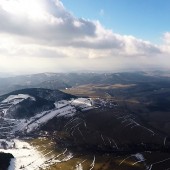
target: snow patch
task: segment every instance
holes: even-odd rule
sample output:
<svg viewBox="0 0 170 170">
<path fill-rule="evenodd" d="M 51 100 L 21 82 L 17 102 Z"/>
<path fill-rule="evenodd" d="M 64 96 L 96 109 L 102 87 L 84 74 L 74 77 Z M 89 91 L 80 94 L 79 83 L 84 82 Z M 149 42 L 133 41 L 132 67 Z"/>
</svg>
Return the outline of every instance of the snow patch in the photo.
<svg viewBox="0 0 170 170">
<path fill-rule="evenodd" d="M 63 100 L 59 101 L 54 103 L 54 104 L 57 109 L 58 107 L 58 109 L 68 105 L 69 103 L 70 102 L 66 100 Z"/>
<path fill-rule="evenodd" d="M 81 163 L 80 163 L 76 165 L 76 169 L 74 170 L 83 170 L 83 167 Z"/>
<path fill-rule="evenodd" d="M 143 155 L 139 153 L 138 153 L 134 155 L 137 159 L 137 160 L 141 161 L 145 161 L 145 159 Z"/>
<path fill-rule="evenodd" d="M 93 103 L 92 99 L 88 98 L 79 98 L 71 101 L 71 105 L 79 108 L 83 111 L 89 110 L 93 108 Z"/>
<path fill-rule="evenodd" d="M 20 94 L 16 95 L 11 95 L 4 100 L 3 99 L 2 103 L 6 103 L 13 102 L 13 104 L 16 104 L 26 99 L 30 98 L 30 99 L 35 101 L 35 98 L 29 95 L 25 94 Z"/>
</svg>

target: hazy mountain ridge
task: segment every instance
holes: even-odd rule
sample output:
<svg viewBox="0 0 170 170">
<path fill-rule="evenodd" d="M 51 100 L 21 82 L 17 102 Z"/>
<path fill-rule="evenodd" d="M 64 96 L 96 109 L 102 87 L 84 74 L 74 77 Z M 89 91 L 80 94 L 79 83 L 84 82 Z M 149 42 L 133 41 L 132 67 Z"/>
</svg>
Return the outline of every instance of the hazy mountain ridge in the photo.
<svg viewBox="0 0 170 170">
<path fill-rule="evenodd" d="M 7 78 L 0 78 L 0 94 L 4 94 L 13 91 L 26 88 L 38 88 L 59 89 L 63 89 L 68 88 L 79 85 L 90 84 L 119 84 L 117 83 L 124 84 L 139 83 L 146 82 L 163 81 L 169 79 L 170 82 L 170 78 L 165 77 L 161 76 L 162 74 L 158 72 L 155 73 L 155 76 L 151 75 L 151 73 L 139 72 L 134 73 L 126 72 L 124 73 L 49 73 L 45 73 L 22 76 L 18 76 Z"/>
</svg>

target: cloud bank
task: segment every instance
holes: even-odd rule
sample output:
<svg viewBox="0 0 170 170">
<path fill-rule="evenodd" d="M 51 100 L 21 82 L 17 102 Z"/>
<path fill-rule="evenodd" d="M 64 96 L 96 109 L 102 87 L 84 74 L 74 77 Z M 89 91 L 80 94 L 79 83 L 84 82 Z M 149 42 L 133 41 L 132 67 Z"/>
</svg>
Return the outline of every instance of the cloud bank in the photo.
<svg viewBox="0 0 170 170">
<path fill-rule="evenodd" d="M 168 32 L 164 33 L 163 38 L 163 45 L 156 45 L 150 42 L 139 39 L 131 35 L 122 35 L 115 33 L 111 30 L 106 29 L 99 21 L 93 21 L 82 18 L 78 18 L 69 12 L 64 6 L 61 1 L 57 0 L 0 0 L 0 37 L 1 35 L 0 44 L 0 71 L 8 70 L 17 71 L 26 71 L 24 72 L 32 71 L 36 72 L 47 71 L 54 71 L 87 70 L 112 70 L 128 68 L 150 67 L 159 66 L 168 67 L 167 61 L 170 61 L 170 33 Z"/>
</svg>

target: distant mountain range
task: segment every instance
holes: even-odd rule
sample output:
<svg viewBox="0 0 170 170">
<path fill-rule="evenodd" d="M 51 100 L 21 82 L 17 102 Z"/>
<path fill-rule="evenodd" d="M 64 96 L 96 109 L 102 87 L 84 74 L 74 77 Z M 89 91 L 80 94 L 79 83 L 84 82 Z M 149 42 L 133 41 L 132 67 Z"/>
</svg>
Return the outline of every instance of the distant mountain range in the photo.
<svg viewBox="0 0 170 170">
<path fill-rule="evenodd" d="M 25 75 L 12 77 L 4 78 L 0 78 L 0 95 L 5 94 L 16 90 L 28 88 L 39 88 L 54 89 L 52 90 L 59 89 L 63 89 L 86 84 L 120 84 L 118 83 L 125 84 L 129 84 L 143 82 L 163 81 L 168 78 L 170 82 L 170 78 L 168 77 L 169 73 L 161 72 L 155 71 L 157 72 L 144 73 L 146 72 L 137 72 L 111 73 L 100 73 L 102 74 L 94 73 L 45 73 L 29 75 Z"/>
<path fill-rule="evenodd" d="M 10 73 L 6 73 L 0 72 L 0 78 L 9 77 L 14 75 Z"/>
</svg>

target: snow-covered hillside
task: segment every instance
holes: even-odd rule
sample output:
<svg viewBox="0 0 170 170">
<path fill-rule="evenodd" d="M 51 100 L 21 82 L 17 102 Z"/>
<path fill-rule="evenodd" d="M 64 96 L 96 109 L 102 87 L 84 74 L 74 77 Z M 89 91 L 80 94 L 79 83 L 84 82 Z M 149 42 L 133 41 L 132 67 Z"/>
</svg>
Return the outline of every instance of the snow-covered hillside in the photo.
<svg viewBox="0 0 170 170">
<path fill-rule="evenodd" d="M 51 110 L 42 112 L 38 114 L 33 117 L 32 117 L 28 120 L 25 119 L 21 120 L 17 127 L 16 126 L 13 130 L 13 134 L 15 132 L 21 131 L 19 132 L 24 132 L 28 133 L 33 131 L 35 130 L 47 122 L 55 117 L 71 117 L 75 115 L 78 107 L 80 109 L 83 111 L 88 110 L 93 108 L 91 99 L 79 98 L 81 99 L 73 99 L 70 101 L 63 100 L 55 103 L 56 108 Z"/>
<path fill-rule="evenodd" d="M 13 132 L 21 131 L 24 132 L 24 131 L 28 133 L 33 131 L 34 130 L 35 130 L 53 118 L 57 116 L 58 117 L 62 116 L 66 116 L 68 117 L 73 116 L 76 112 L 76 111 L 75 107 L 73 107 L 69 105 L 66 106 L 58 109 L 55 109 L 48 111 L 43 112 L 33 117 L 30 118 L 32 119 L 26 120 L 27 119 L 21 120 L 21 121 L 19 125 L 15 128 L 14 128 Z"/>
<path fill-rule="evenodd" d="M 54 103 L 59 101 L 64 100 L 70 101 L 71 99 L 76 98 L 76 96 L 70 95 L 58 90 L 54 90 L 38 88 L 32 88 L 28 89 L 24 89 L 12 92 L 11 93 L 0 96 L 0 116 L 8 118 L 19 119 L 28 119 L 36 115 L 36 114 L 41 112 L 50 110 L 55 109 L 55 107 Z"/>
<path fill-rule="evenodd" d="M 40 127 L 55 117 L 71 117 L 75 115 L 78 109 L 79 111 L 83 111 L 88 110 L 93 108 L 93 104 L 92 99 L 88 98 L 82 98 L 67 100 L 56 101 L 54 104 L 56 108 L 49 110 L 40 112 L 28 119 L 13 119 L 5 118 L 7 112 L 10 108 L 15 106 L 22 101 L 28 99 L 28 98 L 34 101 L 36 100 L 34 97 L 27 94 L 19 94 L 17 95 L 11 95 L 9 96 L 1 102 L 0 103 L 0 108 L 1 118 L 3 121 L 2 123 L 4 124 L 3 127 L 0 127 L 0 131 L 5 135 L 5 133 L 11 134 L 11 135 L 16 133 L 14 132 L 17 132 L 28 133 L 33 131 Z"/>
</svg>

